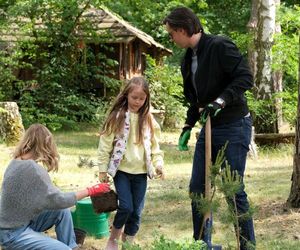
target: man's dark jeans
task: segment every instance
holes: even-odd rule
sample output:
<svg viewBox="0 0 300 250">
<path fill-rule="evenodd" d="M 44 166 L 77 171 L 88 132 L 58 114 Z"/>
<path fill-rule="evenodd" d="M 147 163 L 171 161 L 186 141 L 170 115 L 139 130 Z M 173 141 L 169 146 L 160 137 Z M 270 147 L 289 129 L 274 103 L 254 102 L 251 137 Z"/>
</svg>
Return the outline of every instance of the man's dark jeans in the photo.
<svg viewBox="0 0 300 250">
<path fill-rule="evenodd" d="M 232 171 L 236 170 L 243 179 L 244 176 L 247 154 L 249 147 L 251 136 L 252 121 L 251 117 L 245 117 L 232 123 L 220 125 L 212 128 L 212 161 L 215 161 L 217 153 L 228 140 L 228 144 L 225 153 L 226 159 Z M 202 129 L 196 144 L 194 156 L 192 174 L 190 182 L 190 192 L 196 194 L 204 194 L 205 188 L 205 129 Z M 240 240 L 241 244 L 240 249 L 247 249 L 246 244 L 249 243 L 255 244 L 255 238 L 253 222 L 252 218 L 248 219 L 242 219 L 239 221 L 240 231 Z M 238 214 L 243 214 L 247 213 L 249 209 L 249 205 L 246 192 L 244 190 L 244 183 L 241 190 L 237 193 L 235 197 L 237 205 Z M 195 203 L 192 201 L 192 208 L 194 236 L 195 241 L 199 239 L 200 230 L 202 223 L 203 217 L 197 210 Z"/>
</svg>

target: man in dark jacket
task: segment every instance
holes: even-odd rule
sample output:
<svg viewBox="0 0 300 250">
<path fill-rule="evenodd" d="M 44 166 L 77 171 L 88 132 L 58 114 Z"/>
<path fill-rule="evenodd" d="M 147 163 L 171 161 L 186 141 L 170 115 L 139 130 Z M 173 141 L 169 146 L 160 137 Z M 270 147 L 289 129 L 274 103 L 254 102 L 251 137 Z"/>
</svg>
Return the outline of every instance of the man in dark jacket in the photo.
<svg viewBox="0 0 300 250">
<path fill-rule="evenodd" d="M 189 8 L 181 7 L 175 9 L 163 20 L 170 37 L 177 46 L 187 49 L 181 67 L 184 86 L 184 95 L 190 105 L 187 113 L 187 117 L 179 141 L 179 149 L 183 150 L 187 149 L 187 139 L 190 132 L 198 120 L 204 125 L 209 114 L 211 118 L 212 132 L 212 159 L 214 163 L 218 152 L 228 140 L 225 156 L 230 166 L 232 171 L 237 171 L 242 178 L 244 177 L 247 153 L 249 149 L 252 123 L 244 93 L 253 86 L 253 77 L 247 64 L 234 43 L 225 37 L 206 34 L 198 18 Z M 194 156 L 192 174 L 190 182 L 190 192 L 196 194 L 204 194 L 205 188 L 205 132 L 202 128 L 196 144 Z M 250 249 L 250 245 L 255 246 L 255 239 L 253 222 L 252 218 L 247 217 L 239 220 L 241 249 Z M 194 235 L 194 240 L 202 239 L 207 240 L 202 233 L 200 237 L 200 229 L 204 217 L 197 211 L 196 204 L 192 200 L 192 211 Z M 239 215 L 247 214 L 250 208 L 243 184 L 241 189 L 235 196 Z"/>
</svg>

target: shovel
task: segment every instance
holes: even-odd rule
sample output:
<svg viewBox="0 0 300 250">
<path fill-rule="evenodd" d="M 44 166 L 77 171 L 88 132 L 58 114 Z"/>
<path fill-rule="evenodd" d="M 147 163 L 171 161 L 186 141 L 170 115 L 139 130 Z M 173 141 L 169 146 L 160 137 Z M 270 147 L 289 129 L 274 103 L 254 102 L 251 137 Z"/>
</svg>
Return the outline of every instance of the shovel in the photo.
<svg viewBox="0 0 300 250">
<path fill-rule="evenodd" d="M 208 114 L 207 120 L 205 124 L 205 197 L 209 202 L 211 199 L 211 170 L 212 162 L 211 157 L 212 159 L 211 142 L 211 120 L 209 115 Z M 203 233 L 203 239 L 207 244 L 208 249 L 211 250 L 222 250 L 222 246 L 213 244 L 211 242 L 212 224 L 213 224 L 211 211 L 207 211 L 203 216 L 203 220 L 200 231 L 200 238 L 199 236 L 200 240 Z"/>
</svg>

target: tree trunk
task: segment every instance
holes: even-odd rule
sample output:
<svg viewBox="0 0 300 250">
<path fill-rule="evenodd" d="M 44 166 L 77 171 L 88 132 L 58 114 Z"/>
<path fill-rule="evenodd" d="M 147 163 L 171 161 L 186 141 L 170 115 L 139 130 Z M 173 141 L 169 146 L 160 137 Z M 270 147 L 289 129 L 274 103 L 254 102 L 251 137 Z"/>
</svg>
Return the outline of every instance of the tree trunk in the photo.
<svg viewBox="0 0 300 250">
<path fill-rule="evenodd" d="M 249 32 L 253 38 L 256 37 L 257 26 L 258 20 L 258 8 L 259 0 L 252 0 L 251 16 L 249 21 L 247 25 Z M 249 43 L 248 54 L 248 60 L 250 68 L 253 74 L 254 78 L 256 78 L 257 70 L 256 66 L 258 65 L 256 64 L 257 58 L 257 53 L 255 49 L 254 38 L 250 44 Z"/>
<path fill-rule="evenodd" d="M 22 119 L 16 102 L 0 102 L 0 136 L 8 146 L 14 145 L 18 142 L 23 134 L 24 130 L 23 124 L 22 123 Z"/>
<path fill-rule="evenodd" d="M 289 197 L 287 201 L 288 205 L 292 207 L 299 208 L 300 206 L 300 32 L 299 35 L 299 56 L 298 81 L 298 98 L 297 115 L 296 132 L 295 147 L 295 151 L 293 164 L 292 183 Z"/>
<path fill-rule="evenodd" d="M 272 77 L 274 89 L 275 94 L 276 93 L 281 93 L 283 90 L 282 81 L 283 73 L 281 70 L 277 70 L 272 73 Z M 282 127 L 283 123 L 282 110 L 282 98 L 280 97 L 276 97 L 275 100 L 275 106 L 277 121 L 277 126 L 278 130 Z M 281 26 L 279 22 L 276 22 L 275 25 L 275 33 L 281 33 Z M 275 3 L 276 9 L 280 7 L 280 0 L 275 0 Z"/>
<path fill-rule="evenodd" d="M 267 112 L 254 117 L 254 122 L 256 133 L 278 133 L 276 106 L 271 99 L 275 89 L 273 85 L 271 63 L 272 63 L 271 56 L 271 52 L 275 30 L 275 12 L 276 14 L 275 0 L 252 0 L 252 13 L 251 18 L 248 24 L 249 30 L 251 28 L 254 36 L 253 51 L 249 50 L 251 54 L 250 59 L 250 67 L 252 68 L 255 82 L 254 95 L 256 99 L 266 101 L 265 107 L 264 108 Z"/>
</svg>

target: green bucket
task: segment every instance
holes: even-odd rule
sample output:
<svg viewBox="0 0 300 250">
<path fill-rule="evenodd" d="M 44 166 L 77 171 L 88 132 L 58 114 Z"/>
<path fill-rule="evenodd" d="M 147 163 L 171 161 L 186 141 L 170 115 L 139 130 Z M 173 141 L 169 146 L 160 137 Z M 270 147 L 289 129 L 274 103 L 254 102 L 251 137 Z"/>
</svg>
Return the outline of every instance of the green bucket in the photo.
<svg viewBox="0 0 300 250">
<path fill-rule="evenodd" d="M 101 238 L 109 236 L 109 232 L 108 219 L 110 214 L 108 213 L 104 213 L 96 214 L 93 209 L 92 203 L 90 198 L 87 198 L 76 202 L 76 210 L 72 210 L 72 215 L 74 226 L 75 227 L 82 229 L 86 231 L 88 235 L 93 236 L 97 238 Z"/>
</svg>

